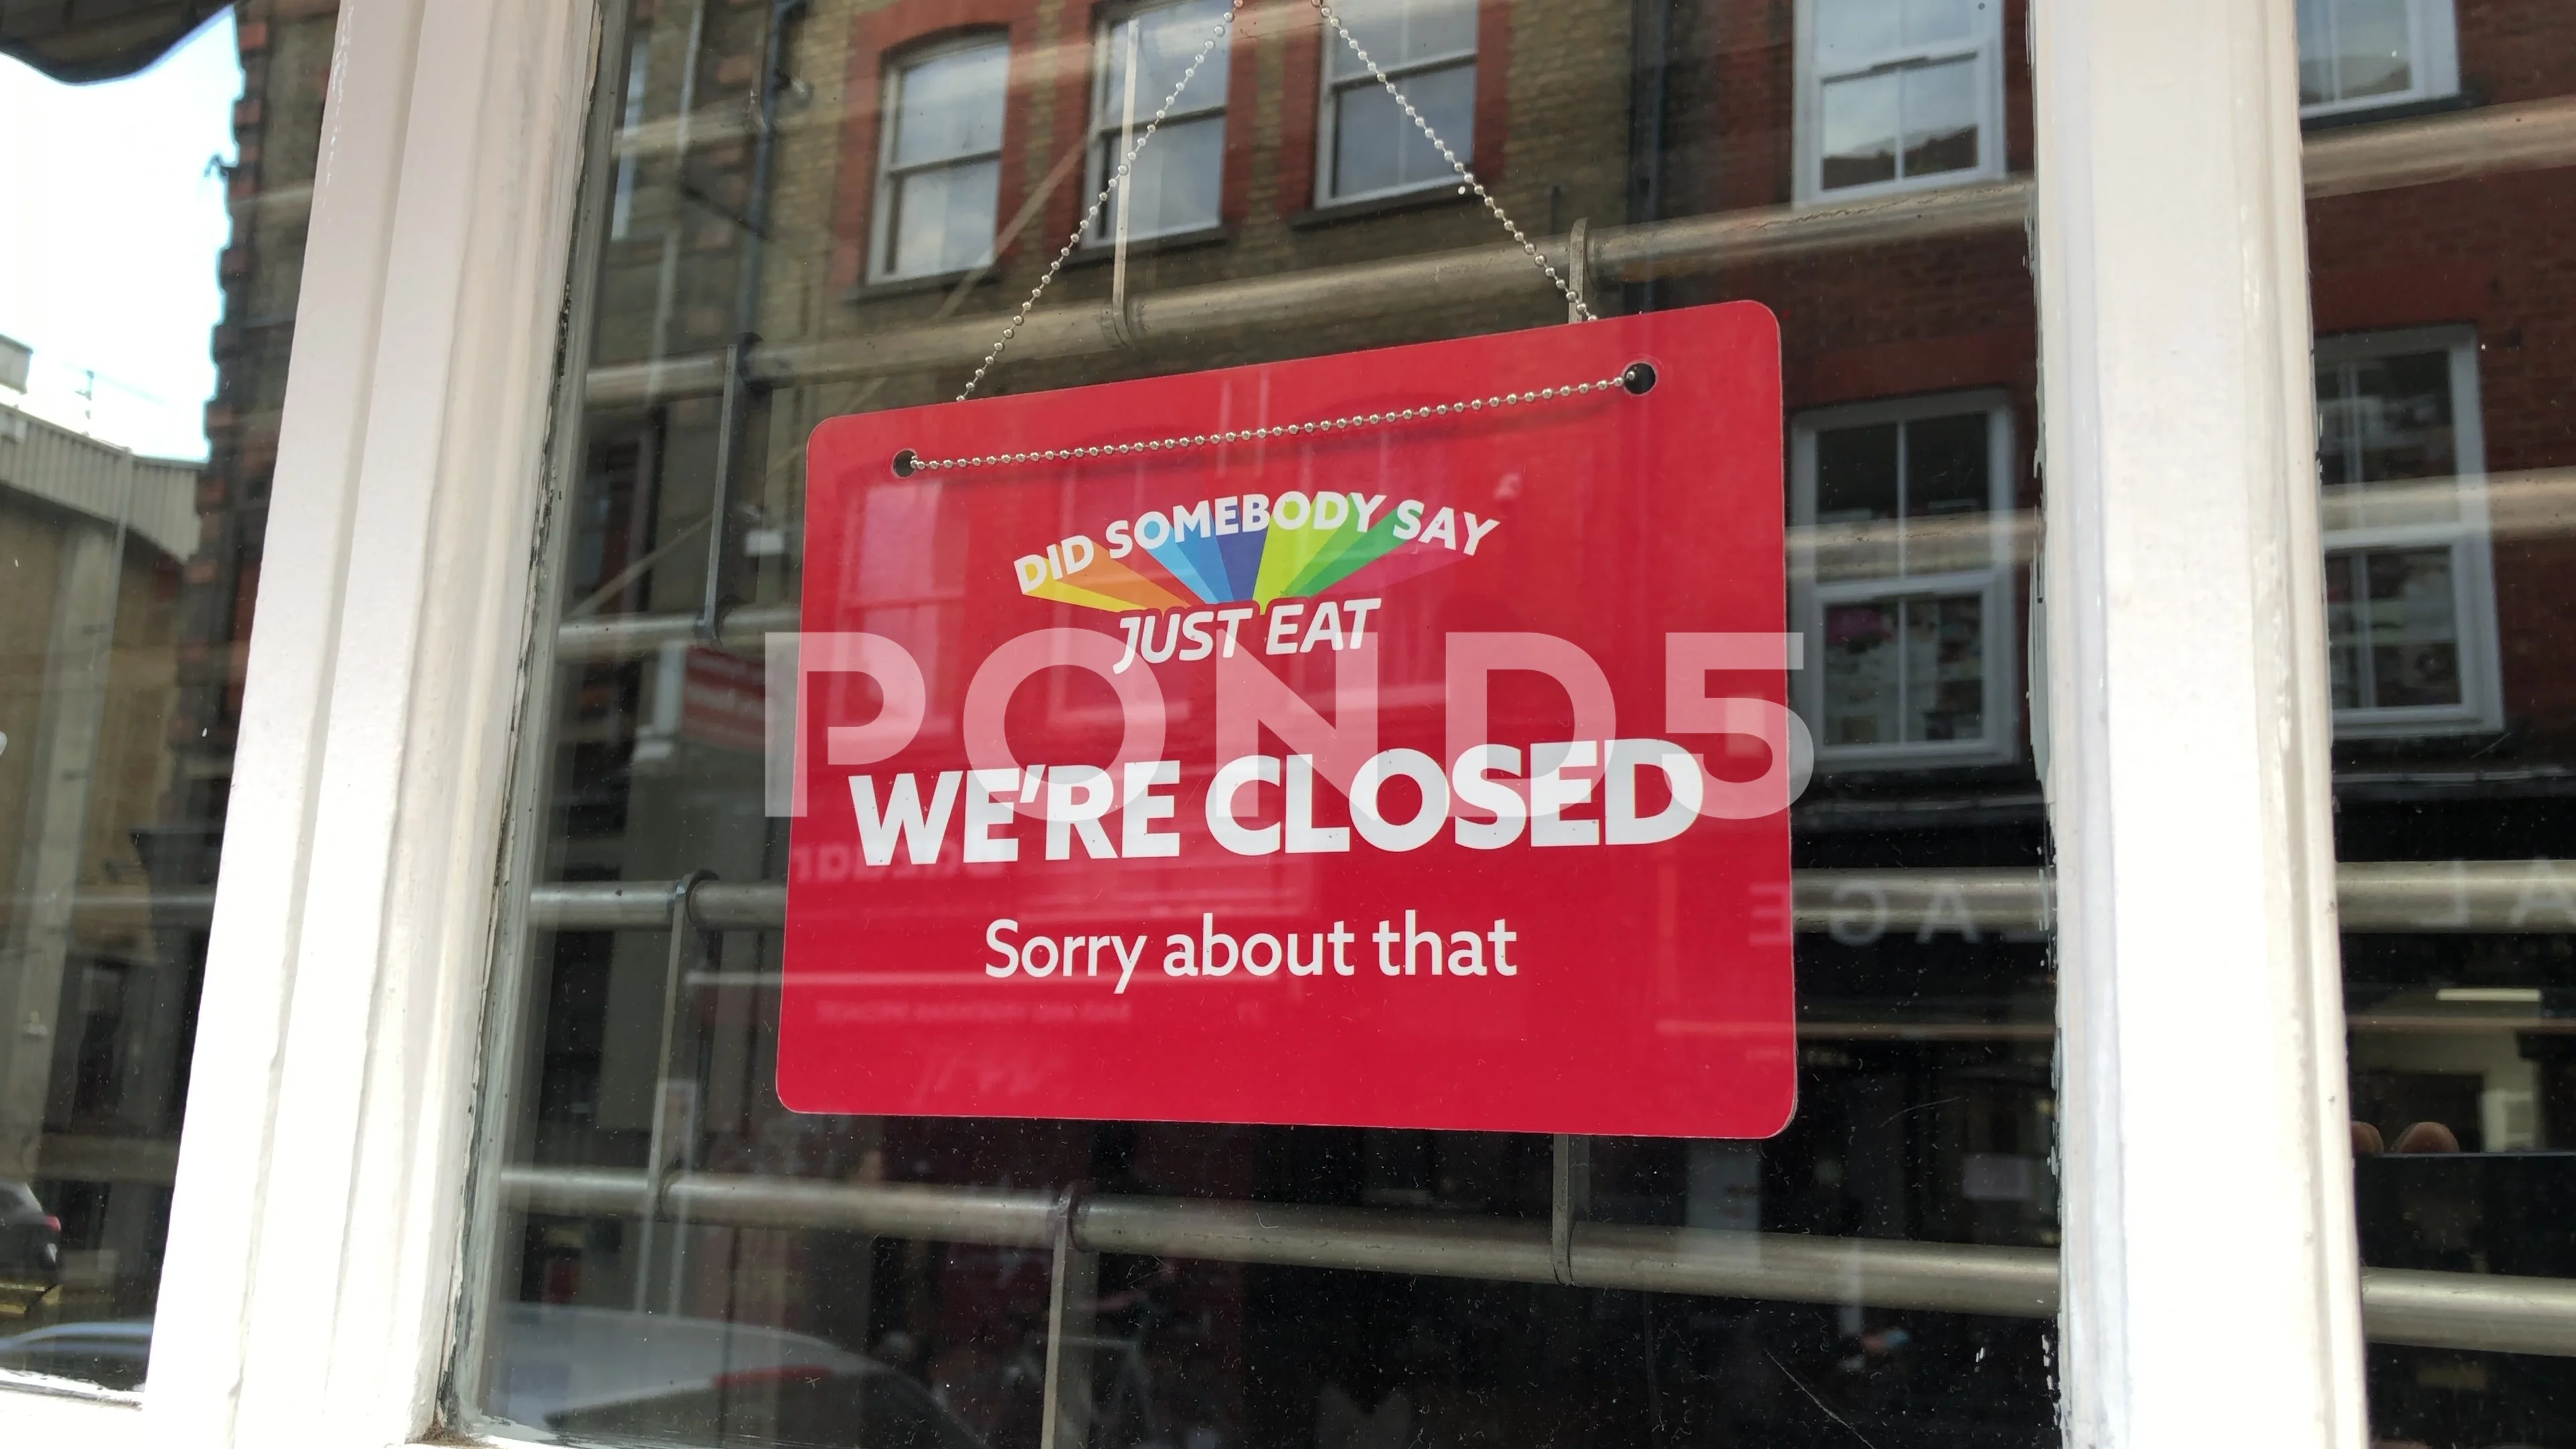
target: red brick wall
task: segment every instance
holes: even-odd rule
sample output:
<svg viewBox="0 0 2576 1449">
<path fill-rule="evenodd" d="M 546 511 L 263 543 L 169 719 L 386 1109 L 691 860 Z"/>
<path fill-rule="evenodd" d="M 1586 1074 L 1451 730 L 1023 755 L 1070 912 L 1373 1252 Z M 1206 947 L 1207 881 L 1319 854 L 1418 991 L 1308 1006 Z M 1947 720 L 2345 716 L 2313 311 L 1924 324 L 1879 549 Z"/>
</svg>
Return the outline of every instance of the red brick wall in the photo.
<svg viewBox="0 0 2576 1449">
<path fill-rule="evenodd" d="M 2576 93 L 2576 7 L 2563 0 L 2455 0 L 2463 91 L 2490 103 L 2508 103 Z"/>
<path fill-rule="evenodd" d="M 2492 474 L 2576 467 L 2576 246 L 2576 170 L 2500 173 L 2472 180 L 2321 200 L 2309 206 L 2314 314 L 2319 335 L 2447 323 L 2475 327 L 2486 464 Z M 2576 740 L 2576 672 L 2566 662 L 2576 631 L 2576 537 L 2500 538 L 2493 549 L 2506 717 L 2533 742 Z M 2550 24 L 2524 27 L 2576 37 L 2576 6 L 2463 4 L 2464 31 L 2475 10 L 2549 12 Z M 2563 65 L 2558 73 L 2576 78 L 2576 65 Z"/>
<path fill-rule="evenodd" d="M 999 188 L 1005 215 L 1021 192 L 1028 147 L 1026 109 L 1020 102 L 1021 84 L 1016 75 L 1037 40 L 1032 0 L 901 0 L 859 17 L 850 52 L 847 115 L 831 276 L 834 286 L 846 289 L 866 276 L 871 217 L 880 152 L 881 96 L 889 58 L 915 46 L 978 30 L 1006 32 L 1010 39 L 1013 77 L 1004 121 Z"/>
<path fill-rule="evenodd" d="M 1795 0 L 1747 0 L 1703 9 L 1694 16 L 1686 64 L 1697 73 L 1683 80 L 1683 93 L 1694 101 L 1683 145 L 1690 149 L 1690 176 L 1676 177 L 1675 196 L 1691 198 L 1686 210 L 1726 210 L 1784 204 L 1793 196 L 1793 119 L 1795 106 Z M 2027 34 L 2028 0 L 2002 0 L 2006 170 L 2020 173 L 2031 168 L 2031 121 Z"/>
</svg>

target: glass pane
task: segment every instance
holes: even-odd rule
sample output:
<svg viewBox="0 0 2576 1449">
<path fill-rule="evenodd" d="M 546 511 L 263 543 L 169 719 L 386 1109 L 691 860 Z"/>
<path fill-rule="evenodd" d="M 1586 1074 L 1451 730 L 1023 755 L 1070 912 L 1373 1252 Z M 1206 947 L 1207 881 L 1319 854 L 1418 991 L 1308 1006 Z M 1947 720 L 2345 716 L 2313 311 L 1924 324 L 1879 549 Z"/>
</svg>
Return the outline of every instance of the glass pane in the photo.
<svg viewBox="0 0 2576 1449">
<path fill-rule="evenodd" d="M 1390 71 L 1424 60 L 1473 53 L 1477 43 L 1477 0 L 1355 0 L 1333 6 L 1345 29 L 1381 70 Z M 1340 37 L 1326 36 L 1326 51 L 1335 77 L 1349 78 L 1368 75 L 1367 66 Z"/>
<path fill-rule="evenodd" d="M 934 275 L 978 265 L 990 254 L 995 234 L 999 163 L 982 161 L 918 172 L 897 179 L 894 200 L 896 210 L 889 273 L 894 276 Z"/>
<path fill-rule="evenodd" d="M 1815 30 L 1820 74 L 1869 65 L 1896 52 L 1906 38 L 1908 16 L 1901 0 L 1814 0 Z M 1916 0 L 1916 8 L 1922 12 L 1915 24 L 1927 27 L 1936 22 L 1943 7 L 1941 0 Z"/>
<path fill-rule="evenodd" d="M 1455 179 L 1449 164 L 1381 86 L 1373 82 L 1351 86 L 1337 93 L 1339 111 L 1335 134 L 1335 196 L 1361 196 Z M 1475 67 L 1462 66 L 1405 77 L 1400 83 L 1402 91 L 1462 163 L 1472 166 Z"/>
<path fill-rule="evenodd" d="M 2374 482 L 2383 480 L 2444 478 L 2459 472 L 2451 395 L 2451 358 L 2447 350 L 2381 358 L 2346 365 L 2348 388 L 2337 409 L 2320 422 L 2335 429 L 2327 435 L 2325 458 L 2332 481 Z"/>
<path fill-rule="evenodd" d="M 1989 17 L 1988 7 L 1996 0 L 1905 0 L 1904 39 L 1909 46 L 1928 46 L 1958 42 L 1971 38 L 1975 25 Z"/>
<path fill-rule="evenodd" d="M 2462 513 L 2461 464 L 2453 398 L 2453 361 L 2451 352 L 2407 352 L 2355 361 L 2322 363 L 2318 370 L 2321 473 L 2326 484 L 2326 519 L 2329 530 L 2369 527 L 2417 527 L 2456 524 Z"/>
<path fill-rule="evenodd" d="M 1806 644 L 1790 697 L 1819 763 L 1788 816 L 1798 1102 L 1785 1130 L 1761 1141 L 1116 1120 L 841 1115 L 790 1110 L 778 1087 L 788 1002 L 785 884 L 851 879 L 866 855 L 766 807 L 762 739 L 767 644 L 800 628 L 807 564 L 846 573 L 855 627 L 906 649 L 931 701 L 959 701 L 990 653 L 994 589 L 1029 551 L 991 526 L 989 474 L 886 475 L 854 495 L 807 450 L 826 420 L 946 403 L 1047 272 L 1102 141 L 1084 18 L 1036 7 L 999 79 L 1013 127 L 961 232 L 999 257 L 989 281 L 882 290 L 859 285 L 900 246 L 908 269 L 958 265 L 938 162 L 857 206 L 830 179 L 871 173 L 877 124 L 842 82 L 928 56 L 936 5 L 788 25 L 766 97 L 767 7 L 636 5 L 625 16 L 649 49 L 639 134 L 724 96 L 777 112 L 770 171 L 729 133 L 632 153 L 631 228 L 577 284 L 595 319 L 544 591 L 510 885 L 531 913 L 494 963 L 495 1027 L 451 1425 L 697 1446 L 970 1445 L 1042 1449 L 1369 1449 L 1373 1446 L 2055 1445 L 2054 1306 L 1993 1297 L 2000 1271 L 2045 1273 L 2057 1251 L 2047 825 L 2020 713 L 2028 553 L 2036 512 L 2033 300 L 2021 217 L 1966 231 L 1892 210 L 1855 235 L 1849 208 L 1795 209 L 1794 155 L 1834 152 L 1889 181 L 1912 145 L 1902 77 L 1875 77 L 1877 123 L 1843 148 L 1797 139 L 1796 1 L 1665 7 L 1659 71 L 1626 9 L 1513 2 L 1508 25 L 1474 31 L 1479 6 L 1352 3 L 1344 13 L 1383 62 L 1483 44 L 1474 62 L 1405 75 L 1403 89 L 1466 154 L 1483 65 L 1513 153 L 1488 186 L 1534 243 L 1590 223 L 1593 307 L 1623 318 L 1753 298 L 1778 317 L 1785 392 L 1776 425 L 1818 418 L 1813 467 L 1744 523 L 1787 521 L 1783 610 Z M 997 417 L 981 400 L 1517 332 L 1541 361 L 1576 335 L 1547 280 L 1461 291 L 1455 279 L 1528 261 L 1383 97 L 1307 26 L 1239 28 L 1231 155 L 1217 121 L 1173 125 L 1138 167 L 1136 229 L 1196 229 L 1225 190 L 1245 209 L 1220 236 L 1130 254 L 1127 326 L 1109 325 L 1113 269 L 1077 250 L 965 408 L 921 417 Z M 1440 570 L 1403 583 L 1438 626 L 1386 630 L 1372 698 L 1386 718 L 1417 720 L 1443 698 L 1452 632 L 1499 609 L 1538 632 L 1552 569 L 1644 607 L 1637 579 L 1587 562 L 1715 543 L 1735 524 L 1655 511 L 1625 485 L 1553 514 L 1524 571 Z M 1151 863 L 1153 888 L 1208 914 L 1294 911 L 1338 888 L 1325 874 L 1213 871 L 1187 855 Z M 1165 506 L 1153 477 L 1082 463 L 1045 530 L 1066 541 Z M 1897 1244 L 1939 1266 L 1931 1299 L 1889 1304 L 1869 1271 L 1820 1282 L 1775 1270 L 1802 1248 L 1852 1260 Z M 969 869 L 938 859 L 886 898 L 850 949 L 926 972 L 895 944 Z M 1568 485 L 1532 470 L 1425 480 L 1504 520 L 1487 553 Z M 1075 674 L 1014 696 L 1007 730 L 1115 726 L 1114 697 Z M 1750 1278 L 1608 1279 L 1589 1247 L 1664 1244 L 1692 1274 L 1751 1263 Z M 860 728 L 896 703 L 864 675 L 835 675 L 797 709 Z M 1885 24 L 1886 45 L 1958 26 L 1956 5 L 1821 6 Z M 1321 654 L 1273 672 L 1322 717 L 1337 715 L 1341 673 Z M 1117 617 L 1005 592 L 1050 628 L 1115 630 Z M 1024 1056 L 938 1051 L 925 1056 L 983 1078 L 1041 1065 Z M 1045 913 L 1103 909 L 1042 879 L 1000 875 Z M 1659 957 L 1603 938 L 1597 968 L 1651 979 Z M 712 225 L 703 197 L 768 208 L 760 232 Z M 1222 1076 L 1239 1065 L 1182 1036 L 1160 1056 Z M 1549 1070 L 1564 1022 L 1540 1021 L 1517 1071 Z M 758 387 L 724 390 L 724 358 L 748 334 Z M 1561 1286 L 1545 1247 L 1560 1213 L 1578 1266 Z M 1669 898 L 1684 920 L 1714 886 L 1677 875 Z M 1318 198 L 1374 194 L 1406 203 L 1315 212 Z M 922 730 L 957 731 L 963 705 L 928 703 Z M 1391 1242 L 1454 1249 L 1441 1276 Z M 1999 17 L 2004 54 L 2027 46 L 2018 5 Z M 2030 156 L 1980 133 L 1990 160 L 2027 170 Z M 816 799 L 857 808 L 842 770 Z M 1143 424 L 1101 408 L 1103 438 Z M 1609 267 L 1652 243 L 1653 268 Z"/>
<path fill-rule="evenodd" d="M 1008 47 L 996 42 L 942 52 L 903 68 L 899 82 L 892 160 L 897 167 L 906 167 L 1000 149 Z"/>
<path fill-rule="evenodd" d="M 2335 88 L 2333 0 L 2297 0 L 2296 14 L 2302 106 L 2329 103 L 2337 98 Z"/>
<path fill-rule="evenodd" d="M 1909 519 L 1929 519 L 1987 512 L 1991 507 L 1992 473 L 1989 458 L 1989 420 L 1983 413 L 1950 417 L 1917 419 L 1905 425 L 1906 475 L 1905 513 Z"/>
<path fill-rule="evenodd" d="M 1210 228 L 1219 224 L 1225 120 L 1219 115 L 1161 128 L 1131 164 L 1129 230 L 1132 239 Z M 1119 202 L 1114 197 L 1093 229 L 1094 240 L 1108 240 L 1114 235 Z M 1101 166 L 1112 172 L 1120 149 L 1114 132 L 1101 142 Z"/>
<path fill-rule="evenodd" d="M 14 58 L 0 57 L 0 190 L 11 202 L 0 238 L 0 657 L 0 1371 L 53 1375 L 129 1391 L 143 1380 L 161 1266 L 261 555 L 335 15 L 326 3 L 235 23 L 232 13 L 62 6 L 5 13 Z"/>
<path fill-rule="evenodd" d="M 2427 1271 L 2498 1336 L 2474 1344 L 2372 1345 L 2367 1365 L 2371 1438 L 2387 1444 L 2550 1444 L 2576 1424 L 2576 1382 L 2564 1344 L 2543 1337 L 2509 1305 L 2566 1289 L 2576 1274 L 2576 1035 L 2569 1032 L 2576 925 L 2576 814 L 2557 781 L 2575 770 L 2576 514 L 2568 508 L 2576 419 L 2562 403 L 2576 341 L 2550 317 L 2576 294 L 2576 243 L 2561 220 L 2564 172 L 2520 170 L 2502 145 L 2516 110 L 2576 99 L 2575 14 L 2546 0 L 2456 6 L 2459 75 L 2478 78 L 2464 109 L 2313 133 L 2311 149 L 2345 138 L 2393 159 L 2344 193 L 2307 202 L 2327 557 L 2328 655 L 2335 719 L 2333 827 L 2340 859 L 2343 981 L 2360 1253 L 2365 1268 Z M 2407 19 L 2443 20 L 2452 5 L 2340 2 L 2303 14 L 2303 58 L 2313 101 L 2403 93 L 2423 83 L 2422 54 L 2408 55 Z M 2468 160 L 2440 180 L 2410 172 L 2392 158 L 2452 147 Z"/>
<path fill-rule="evenodd" d="M 1974 596 L 1908 599 L 1905 604 L 1907 739 L 1926 742 L 1974 741 L 1983 738 L 1984 663 L 1982 601 Z"/>
<path fill-rule="evenodd" d="M 1970 742 L 1983 739 L 1984 676 L 1982 600 L 1974 596 L 1935 596 L 1830 606 L 1824 612 L 1826 652 L 1826 744 L 1834 746 Z"/>
<path fill-rule="evenodd" d="M 1897 179 L 1900 119 L 1905 74 L 1889 72 L 1830 82 L 1822 88 L 1821 184 L 1827 191 Z"/>
<path fill-rule="evenodd" d="M 1835 523 L 1898 518 L 1900 511 L 1900 425 L 1890 424 L 1827 430 L 1818 434 L 1815 443 L 1817 462 L 1817 523 Z"/>
<path fill-rule="evenodd" d="M 1907 712 L 1902 671 L 1905 660 L 1900 650 L 1902 604 L 1890 602 L 1829 606 L 1824 614 L 1825 674 L 1825 744 L 1840 746 L 1896 743 L 1907 737 L 1903 723 Z"/>
<path fill-rule="evenodd" d="M 2346 100 L 2405 92 L 2413 87 L 2413 46 L 2408 15 L 2411 0 L 2335 0 L 2333 64 L 2338 81 L 2335 99 Z"/>
<path fill-rule="evenodd" d="M 1902 72 L 1904 127 L 1902 173 L 1909 176 L 1973 169 L 1978 163 L 1977 78 L 1979 66 L 1975 60 L 1963 60 L 1911 68 Z"/>
<path fill-rule="evenodd" d="M 1100 125 L 1117 127 L 1124 113 L 1127 55 L 1132 36 L 1140 57 L 1136 98 L 1137 126 L 1141 128 L 1172 94 L 1216 33 L 1218 21 L 1228 14 L 1227 0 L 1189 0 L 1154 8 L 1112 25 L 1106 41 L 1107 60 L 1098 115 Z M 1219 39 L 1173 104 L 1174 114 L 1224 105 L 1229 71 L 1225 42 Z"/>
<path fill-rule="evenodd" d="M 2329 571 L 2330 643 L 2342 663 L 2338 671 L 2338 697 L 2345 707 L 2390 708 L 2461 703 L 2458 620 L 2451 552 L 2445 549 L 2355 551 L 2333 557 Z"/>
</svg>

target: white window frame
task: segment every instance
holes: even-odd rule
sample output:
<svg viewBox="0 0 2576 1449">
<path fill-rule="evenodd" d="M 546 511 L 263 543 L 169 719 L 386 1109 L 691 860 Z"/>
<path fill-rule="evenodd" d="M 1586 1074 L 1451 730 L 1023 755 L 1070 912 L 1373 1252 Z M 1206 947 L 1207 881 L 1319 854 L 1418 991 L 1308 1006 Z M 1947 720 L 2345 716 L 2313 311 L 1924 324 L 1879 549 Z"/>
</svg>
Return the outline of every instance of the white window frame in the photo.
<svg viewBox="0 0 2576 1449">
<path fill-rule="evenodd" d="M 1379 86 L 1378 80 L 1363 67 L 1354 75 L 1336 79 L 1339 64 L 1356 61 L 1347 44 L 1330 24 L 1320 26 L 1319 98 L 1313 204 L 1319 209 L 1414 195 L 1458 185 L 1454 176 L 1438 176 L 1425 181 L 1361 191 L 1340 192 L 1334 185 L 1337 134 L 1340 122 L 1340 100 L 1346 92 Z M 1482 65 L 1483 31 L 1481 3 L 1468 6 L 1479 22 L 1476 43 L 1464 49 L 1441 52 L 1393 66 L 1376 56 L 1380 71 L 1401 90 L 1409 77 L 1458 68 L 1476 70 Z M 1443 134 L 1442 138 L 1465 165 L 1475 166 L 1474 103 L 1471 99 L 1469 133 L 1465 136 Z M 1474 85 L 1480 89 L 1485 80 L 1479 70 Z"/>
<path fill-rule="evenodd" d="M 2323 578 L 2296 41 L 2289 0 L 2053 0 L 2032 10 L 2036 188 L 2031 242 L 2041 333 L 2045 702 L 2039 741 L 2054 844 L 2060 1039 L 2063 1429 L 2070 1445 L 2293 1444 L 2359 1449 L 2368 1442 L 2336 898 Z M 2211 1231 L 2213 1194 L 2224 1195 L 2225 1231 Z"/>
<path fill-rule="evenodd" d="M 1795 92 L 1793 123 L 1793 199 L 1800 204 L 1833 203 L 1986 181 L 2001 177 L 2005 171 L 2001 0 L 1985 0 L 1975 32 L 1967 41 L 1931 46 L 1900 47 L 1868 62 L 1825 74 L 1820 69 L 1816 31 L 1816 0 L 1797 0 L 1794 28 Z M 1969 168 L 1828 189 L 1822 185 L 1822 95 L 1827 81 L 1884 70 L 1905 69 L 1972 56 L 1976 66 L 1978 162 Z"/>
<path fill-rule="evenodd" d="M 1120 136 L 1127 131 L 1126 96 L 1111 94 L 1112 52 L 1119 27 L 1157 11 L 1181 8 L 1191 0 L 1144 0 L 1104 11 L 1095 26 L 1091 92 L 1091 135 L 1087 156 L 1084 196 L 1096 196 L 1107 183 L 1111 159 L 1120 152 Z M 1205 68 L 1215 70 L 1227 96 L 1213 105 L 1177 105 L 1162 121 L 1163 132 L 1187 122 L 1215 119 L 1221 135 L 1214 180 L 1214 219 L 1201 225 L 1145 229 L 1129 226 L 1130 241 L 1197 232 L 1222 224 L 1226 153 L 1222 138 L 1231 102 L 1230 49 L 1234 33 L 1230 27 L 1223 42 L 1209 56 Z M 1105 247 L 1113 242 L 1121 209 L 1115 200 L 1095 218 L 1084 245 Z M 1134 133 L 1140 133 L 1162 102 L 1162 93 L 1148 95 L 1140 86 L 1135 97 Z"/>
<path fill-rule="evenodd" d="M 1790 440 L 1792 522 L 1812 538 L 1817 516 L 1817 435 L 1846 428 L 1983 414 L 1986 420 L 1988 482 L 1985 527 L 1990 563 L 1985 567 L 1848 579 L 1820 579 L 1812 559 L 1792 566 L 1793 625 L 1809 637 L 1808 667 L 1791 675 L 1799 710 L 1816 736 L 1815 757 L 1819 772 L 2003 763 L 2017 757 L 2021 723 L 2012 532 L 2016 449 L 2010 398 L 1997 390 L 1981 390 L 1882 400 L 1813 410 L 1793 419 Z M 1824 615 L 1839 603 L 1972 594 L 1981 600 L 1984 673 L 1981 735 L 1970 740 L 1834 745 L 1824 737 L 1827 678 Z M 1904 520 L 1873 529 L 1901 571 L 1904 565 Z"/>
<path fill-rule="evenodd" d="M 867 276 L 872 283 L 903 282 L 956 275 L 975 266 L 989 265 L 996 251 L 1001 212 L 998 175 L 1008 145 L 1009 71 L 1014 58 L 1009 34 L 999 29 L 979 29 L 959 36 L 901 49 L 887 57 L 880 88 L 879 149 L 872 202 Z M 941 57 L 994 48 L 1003 53 L 1004 85 L 997 103 L 1003 124 L 997 131 L 997 145 L 988 151 L 961 154 L 899 168 L 895 162 L 904 78 L 915 68 Z M 964 267 L 945 267 L 927 271 L 895 271 L 891 254 L 898 182 L 909 176 L 989 163 L 997 164 L 996 237 L 989 238 L 979 260 Z"/>
<path fill-rule="evenodd" d="M 2388 707 L 2365 705 L 2335 710 L 2336 735 L 2342 738 L 2408 737 L 2495 731 L 2503 727 L 2501 663 L 2485 477 L 2483 426 L 2474 331 L 2464 325 L 2324 337 L 2316 342 L 2317 369 L 2395 356 L 2443 353 L 2448 359 L 2457 479 L 2420 481 L 2431 502 L 2455 504 L 2455 516 L 2437 521 L 2360 523 L 2352 517 L 2364 498 L 2330 489 L 2323 502 L 2324 545 L 2330 569 L 2338 555 L 2383 549 L 2445 547 L 2450 553 L 2462 699 L 2455 705 Z"/>
<path fill-rule="evenodd" d="M 589 115 L 595 55 L 624 56 L 623 26 L 585 0 L 343 0 L 236 769 L 148 1386 L 140 1396 L 49 1394 L 0 1384 L 0 1443 L 368 1449 L 432 1441 L 457 1316 L 487 967 L 514 893 L 495 879 L 529 631 L 534 526 L 564 459 L 548 455 L 549 402 L 577 396 L 585 325 L 560 327 L 567 276 L 586 276 L 599 212 L 608 202 L 612 116 Z M 2365 1444 L 2330 816 L 2323 592 L 2293 27 L 2288 0 L 2054 0 L 2035 8 L 2035 220 L 2045 455 L 2043 776 L 2054 803 L 2063 1122 L 2062 1415 L 2070 1444 Z"/>
<path fill-rule="evenodd" d="M 2376 111 L 2431 102 L 2458 95 L 2460 86 L 2455 0 L 2405 0 L 2410 36 L 2412 86 L 2404 91 L 2302 105 L 2302 118 L 2317 118 Z M 2336 0 L 2317 0 L 2330 7 Z"/>
</svg>

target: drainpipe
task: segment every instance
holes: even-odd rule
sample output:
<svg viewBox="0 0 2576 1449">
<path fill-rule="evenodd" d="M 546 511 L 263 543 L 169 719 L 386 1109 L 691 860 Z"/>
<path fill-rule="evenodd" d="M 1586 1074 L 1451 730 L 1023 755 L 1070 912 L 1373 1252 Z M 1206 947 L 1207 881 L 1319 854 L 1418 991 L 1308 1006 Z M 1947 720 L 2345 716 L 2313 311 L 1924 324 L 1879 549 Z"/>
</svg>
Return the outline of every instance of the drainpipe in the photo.
<svg viewBox="0 0 2576 1449">
<path fill-rule="evenodd" d="M 756 383 L 747 374 L 746 363 L 758 340 L 756 329 L 763 263 L 769 238 L 779 104 L 785 81 L 782 71 L 790 26 L 808 8 L 808 0 L 772 0 L 764 47 L 758 103 L 759 114 L 746 218 L 747 249 L 740 272 L 735 339 L 727 354 L 722 391 L 702 608 L 698 622 L 699 635 L 712 643 L 720 634 L 723 613 L 735 602 L 722 593 L 722 569 L 731 535 L 728 516 Z"/>
<path fill-rule="evenodd" d="M 1629 127 L 1628 221 L 1632 225 L 1664 219 L 1664 159 L 1670 84 L 1673 0 L 1632 0 L 1632 82 Z M 1651 310 L 1655 304 L 1656 280 L 1651 277 L 1629 287 L 1628 312 Z"/>
</svg>

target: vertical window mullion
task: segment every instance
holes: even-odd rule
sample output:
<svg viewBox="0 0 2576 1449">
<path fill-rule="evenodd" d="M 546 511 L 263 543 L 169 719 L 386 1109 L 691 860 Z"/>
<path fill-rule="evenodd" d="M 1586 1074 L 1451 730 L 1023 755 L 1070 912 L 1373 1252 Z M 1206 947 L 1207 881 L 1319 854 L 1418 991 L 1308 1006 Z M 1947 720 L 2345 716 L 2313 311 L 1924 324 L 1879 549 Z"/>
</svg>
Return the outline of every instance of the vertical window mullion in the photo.
<svg viewBox="0 0 2576 1449">
<path fill-rule="evenodd" d="M 2034 8 L 2035 268 L 2040 280 L 2049 720 L 2048 786 L 2057 859 L 2065 1256 L 2062 1307 L 2067 1439 L 2090 1447 L 2257 1441 L 2359 1449 L 2366 1439 L 2329 775 L 2331 737 L 2295 32 L 2289 0 L 2057 0 Z"/>
</svg>

